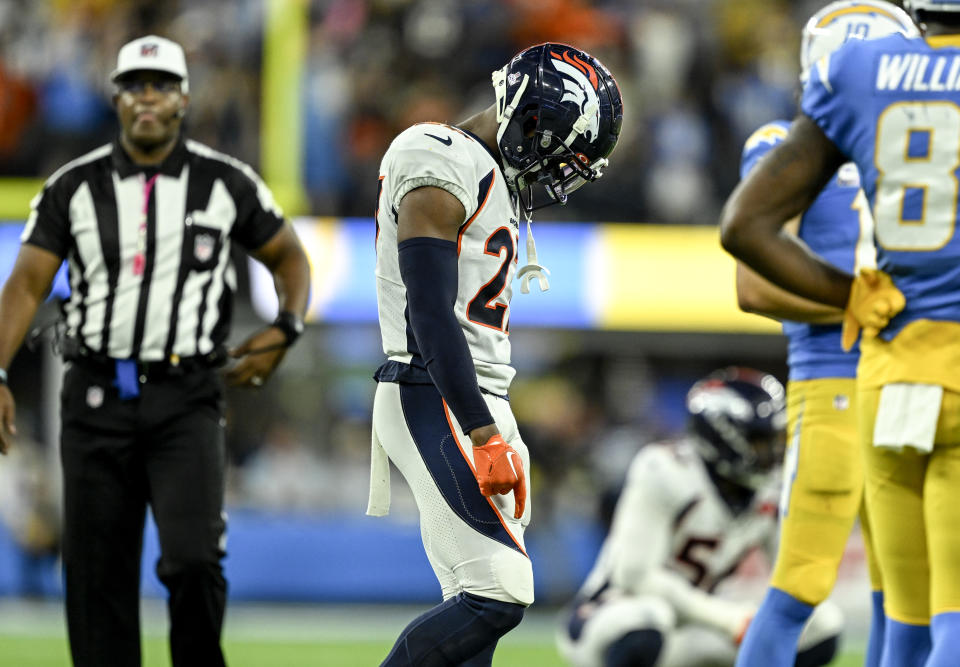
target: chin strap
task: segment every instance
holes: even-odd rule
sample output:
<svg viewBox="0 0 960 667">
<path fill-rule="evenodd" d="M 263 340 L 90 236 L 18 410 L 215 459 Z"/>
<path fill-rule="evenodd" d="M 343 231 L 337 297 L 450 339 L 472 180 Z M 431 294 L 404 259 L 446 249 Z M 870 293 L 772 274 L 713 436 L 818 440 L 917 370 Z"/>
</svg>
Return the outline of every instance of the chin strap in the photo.
<svg viewBox="0 0 960 667">
<path fill-rule="evenodd" d="M 505 67 L 492 73 L 492 79 L 495 90 L 497 103 L 498 141 L 504 132 L 509 121 L 512 117 L 529 82 L 530 78 L 528 74 L 524 74 L 521 83 L 509 104 L 505 105 L 506 101 L 507 75 Z"/>
<path fill-rule="evenodd" d="M 530 293 L 529 284 L 532 278 L 537 278 L 539 282 L 540 290 L 544 292 L 549 290 L 549 282 L 547 277 L 550 273 L 548 269 L 538 263 L 535 241 L 532 231 L 531 220 L 531 216 L 529 212 L 525 212 L 526 222 L 526 243 L 527 263 L 517 272 L 517 278 L 521 280 L 521 292 L 525 294 Z"/>
<path fill-rule="evenodd" d="M 599 107 L 597 103 L 589 103 L 572 127 L 571 131 L 563 143 L 570 147 L 579 135 L 583 135 L 588 128 L 592 118 L 597 115 Z"/>
<path fill-rule="evenodd" d="M 573 125 L 569 134 L 561 146 L 554 152 L 560 152 L 566 146 L 572 146 L 577 137 L 584 135 L 589 126 L 591 119 L 597 113 L 599 106 L 595 103 L 591 103 L 584 111 Z M 601 158 L 590 164 L 588 166 L 593 175 L 593 180 L 601 177 L 604 169 L 608 164 L 607 158 Z"/>
<path fill-rule="evenodd" d="M 495 91 L 498 128 L 496 138 L 498 147 L 513 115 L 529 83 L 530 77 L 525 74 L 511 101 L 507 104 L 507 67 L 492 72 L 492 80 Z M 508 182 L 515 179 L 517 170 L 504 163 L 504 173 Z"/>
</svg>

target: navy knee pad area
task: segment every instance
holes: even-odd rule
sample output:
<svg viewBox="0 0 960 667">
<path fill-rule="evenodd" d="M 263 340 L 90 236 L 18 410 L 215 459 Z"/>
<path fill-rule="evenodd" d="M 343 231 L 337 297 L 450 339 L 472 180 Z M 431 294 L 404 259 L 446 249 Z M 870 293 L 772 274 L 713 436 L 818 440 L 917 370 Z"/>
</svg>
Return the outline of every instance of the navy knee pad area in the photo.
<svg viewBox="0 0 960 667">
<path fill-rule="evenodd" d="M 524 606 L 517 604 L 504 602 L 474 595 L 470 593 L 463 593 L 460 602 L 470 608 L 477 614 L 489 625 L 502 633 L 507 632 L 517 626 L 522 620 L 525 610 Z"/>
<path fill-rule="evenodd" d="M 660 655 L 664 642 L 663 634 L 656 630 L 647 629 L 632 631 L 624 635 L 610 645 L 604 653 L 604 667 L 652 667 Z"/>
<path fill-rule="evenodd" d="M 835 635 L 826 639 L 803 651 L 798 654 L 795 663 L 795 667 L 820 667 L 829 664 L 833 659 L 838 651 L 839 641 L 839 637 Z"/>
<path fill-rule="evenodd" d="M 525 611 L 525 606 L 485 598 L 468 593 L 461 593 L 426 612 L 410 623 L 403 631 L 381 667 L 456 667 L 466 663 L 471 666 L 481 664 L 489 665 L 492 658 L 493 648 L 501 637 L 519 624 Z"/>
</svg>

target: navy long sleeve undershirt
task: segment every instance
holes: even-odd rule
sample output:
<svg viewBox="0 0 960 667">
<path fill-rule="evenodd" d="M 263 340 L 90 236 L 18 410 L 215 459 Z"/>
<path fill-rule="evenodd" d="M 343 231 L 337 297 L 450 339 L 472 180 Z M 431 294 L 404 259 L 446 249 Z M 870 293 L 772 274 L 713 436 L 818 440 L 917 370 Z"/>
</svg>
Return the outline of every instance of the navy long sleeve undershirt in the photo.
<svg viewBox="0 0 960 667">
<path fill-rule="evenodd" d="M 405 240 L 398 244 L 399 265 L 402 279 L 407 291 L 408 318 L 428 373 L 465 433 L 479 427 L 494 423 L 477 383 L 476 371 L 464 333 L 454 313 L 458 287 L 458 260 L 456 242 L 436 238 L 419 237 Z"/>
</svg>

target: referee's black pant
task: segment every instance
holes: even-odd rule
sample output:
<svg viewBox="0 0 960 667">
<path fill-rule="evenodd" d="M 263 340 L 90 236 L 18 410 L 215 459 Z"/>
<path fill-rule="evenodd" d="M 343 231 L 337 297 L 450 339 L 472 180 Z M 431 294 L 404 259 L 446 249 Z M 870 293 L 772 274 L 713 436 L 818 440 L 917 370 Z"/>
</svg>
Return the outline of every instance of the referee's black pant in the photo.
<svg viewBox="0 0 960 667">
<path fill-rule="evenodd" d="M 222 382 L 214 369 L 197 367 L 172 373 L 159 369 L 141 369 L 139 398 L 120 400 L 110 365 L 77 360 L 66 371 L 61 399 L 62 409 L 61 455 L 64 481 L 64 550 L 66 609 L 71 653 L 75 667 L 139 667 L 141 661 L 139 616 L 141 557 L 146 508 L 149 503 L 157 525 L 161 555 L 156 565 L 157 575 L 169 592 L 170 648 L 174 667 L 219 667 L 224 665 L 220 642 L 227 588 L 220 562 L 225 554 L 225 515 L 223 511 L 225 456 Z"/>
</svg>

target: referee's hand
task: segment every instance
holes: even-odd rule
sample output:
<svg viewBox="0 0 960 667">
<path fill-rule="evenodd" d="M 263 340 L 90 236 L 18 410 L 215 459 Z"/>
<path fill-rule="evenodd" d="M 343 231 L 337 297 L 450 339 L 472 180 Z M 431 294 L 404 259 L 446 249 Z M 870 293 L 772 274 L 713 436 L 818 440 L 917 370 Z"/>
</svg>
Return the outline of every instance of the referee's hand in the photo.
<svg viewBox="0 0 960 667">
<path fill-rule="evenodd" d="M 283 358 L 286 352 L 286 338 L 283 332 L 275 327 L 267 327 L 252 335 L 236 347 L 228 351 L 231 357 L 238 360 L 236 364 L 227 370 L 225 375 L 228 382 L 233 385 L 259 388 L 265 383 Z"/>
<path fill-rule="evenodd" d="M 6 385 L 0 385 L 0 454 L 6 454 L 9 450 L 12 441 L 12 437 L 16 434 L 15 419 L 15 402 L 11 392 Z"/>
</svg>

